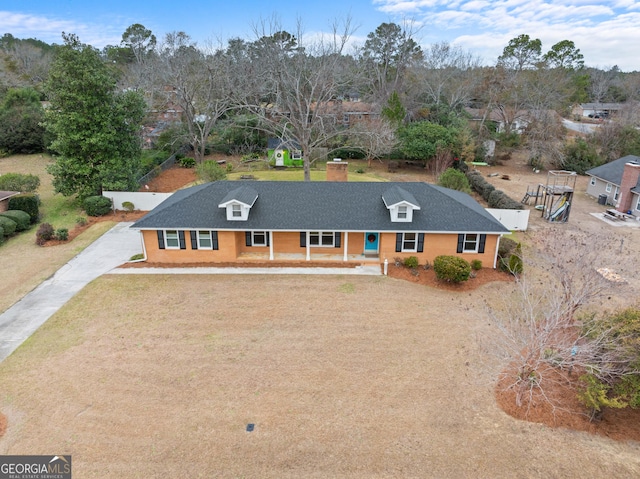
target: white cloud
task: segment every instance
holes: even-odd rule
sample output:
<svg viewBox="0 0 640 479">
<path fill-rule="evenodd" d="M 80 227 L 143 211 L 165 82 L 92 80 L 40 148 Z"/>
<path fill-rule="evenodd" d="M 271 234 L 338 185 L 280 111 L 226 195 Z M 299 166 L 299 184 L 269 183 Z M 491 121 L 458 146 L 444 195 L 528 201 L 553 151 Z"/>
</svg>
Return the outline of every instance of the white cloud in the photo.
<svg viewBox="0 0 640 479">
<path fill-rule="evenodd" d="M 484 58 L 487 63 L 494 62 L 510 39 L 524 33 L 542 40 L 544 51 L 563 39 L 572 40 L 583 54 L 587 65 L 617 65 L 625 71 L 640 70 L 640 62 L 637 55 L 637 47 L 640 43 L 640 3 L 633 0 L 459 0 L 455 1 L 441 0 L 374 0 L 373 4 L 380 10 L 398 18 L 411 14 L 428 30 L 430 41 L 448 41 L 468 49 Z"/>
</svg>

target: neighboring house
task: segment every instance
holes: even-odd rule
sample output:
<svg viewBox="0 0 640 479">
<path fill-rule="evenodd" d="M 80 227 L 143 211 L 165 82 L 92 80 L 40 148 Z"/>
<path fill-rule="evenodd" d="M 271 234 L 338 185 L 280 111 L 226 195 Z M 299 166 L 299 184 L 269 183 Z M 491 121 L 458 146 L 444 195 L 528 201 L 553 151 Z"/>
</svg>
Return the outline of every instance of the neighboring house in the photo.
<svg viewBox="0 0 640 479">
<path fill-rule="evenodd" d="M 613 115 L 619 112 L 623 108 L 623 104 L 617 103 L 583 103 L 573 107 L 571 112 L 574 117 L 590 117 L 599 116 L 603 114 L 607 116 Z"/>
<path fill-rule="evenodd" d="M 640 157 L 632 155 L 631 154 L 587 171 L 586 174 L 591 177 L 588 185 L 586 193 L 598 199 L 606 197 L 605 203 L 616 207 L 619 211 L 624 212 L 630 211 L 635 215 L 640 215 Z"/>
<path fill-rule="evenodd" d="M 131 226 L 141 231 L 146 260 L 153 263 L 243 263 L 344 261 L 359 264 L 366 262 L 382 263 L 386 260 L 416 256 L 422 264 L 433 261 L 437 255 L 458 255 L 470 261 L 477 259 L 486 267 L 496 267 L 499 238 L 510 232 L 468 194 L 425 183 L 361 182 L 328 181 L 324 182 L 219 181 L 180 190 Z M 346 162 L 328 162 L 328 179 L 332 180 L 333 164 L 337 163 L 341 173 Z"/>
<path fill-rule="evenodd" d="M 470 117 L 471 121 L 477 124 L 484 123 L 482 124 L 494 123 L 496 126 L 496 131 L 500 133 L 514 133 L 521 134 L 526 130 L 529 125 L 535 121 L 551 121 L 561 122 L 561 117 L 553 110 L 542 110 L 538 111 L 530 110 L 518 110 L 502 107 L 496 107 L 490 110 L 471 108 L 467 107 L 465 110 Z"/>
<path fill-rule="evenodd" d="M 0 191 L 0 212 L 3 212 L 8 210 L 8 206 L 9 200 L 10 198 L 19 194 L 20 194 L 20 192 L 12 191 Z"/>
<path fill-rule="evenodd" d="M 303 161 L 302 152 L 299 145 L 294 141 L 287 141 L 276 138 L 269 138 L 267 144 L 267 154 L 269 162 L 275 166 L 303 166 Z"/>
</svg>

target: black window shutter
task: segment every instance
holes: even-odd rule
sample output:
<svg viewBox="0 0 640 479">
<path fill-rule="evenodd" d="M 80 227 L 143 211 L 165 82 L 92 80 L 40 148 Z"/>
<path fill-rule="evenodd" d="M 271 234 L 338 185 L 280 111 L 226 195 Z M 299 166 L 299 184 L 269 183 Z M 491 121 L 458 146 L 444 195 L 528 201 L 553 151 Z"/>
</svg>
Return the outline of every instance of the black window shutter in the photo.
<svg viewBox="0 0 640 479">
<path fill-rule="evenodd" d="M 180 249 L 186 249 L 185 236 L 184 232 L 183 230 L 179 230 L 178 232 Z"/>
<path fill-rule="evenodd" d="M 268 231 L 265 232 L 266 238 L 266 246 L 270 246 L 270 232 Z"/>
<path fill-rule="evenodd" d="M 197 232 L 195 231 L 190 231 L 191 247 L 192 250 L 197 250 L 198 248 L 197 236 Z"/>
<path fill-rule="evenodd" d="M 423 252 L 424 250 L 424 233 L 419 233 L 418 235 L 417 252 Z"/>
<path fill-rule="evenodd" d="M 158 245 L 159 249 L 165 249 L 164 234 L 165 233 L 161 230 L 157 230 Z"/>
<path fill-rule="evenodd" d="M 402 250 L 402 246 L 403 234 L 401 233 L 397 233 L 396 236 L 396 246 L 395 251 L 397 252 L 401 252 Z"/>
<path fill-rule="evenodd" d="M 251 246 L 252 244 L 251 237 L 251 233 L 250 231 L 246 231 L 245 234 L 246 246 Z"/>
<path fill-rule="evenodd" d="M 301 233 L 300 231 L 300 247 L 306 247 L 306 232 L 302 231 Z"/>
<path fill-rule="evenodd" d="M 212 240 L 212 248 L 213 250 L 217 250 L 219 249 L 218 240 L 218 235 L 217 231 L 213 231 L 211 232 Z"/>
<path fill-rule="evenodd" d="M 457 253 L 461 253 L 463 252 L 464 240 L 464 234 L 458 234 L 457 251 Z"/>
<path fill-rule="evenodd" d="M 478 252 L 480 253 L 484 253 L 485 249 L 486 238 L 486 234 L 481 234 L 480 237 L 479 243 L 479 247 Z"/>
<path fill-rule="evenodd" d="M 334 243 L 336 248 L 340 248 L 341 246 L 341 233 L 339 232 L 335 232 L 335 239 Z"/>
</svg>

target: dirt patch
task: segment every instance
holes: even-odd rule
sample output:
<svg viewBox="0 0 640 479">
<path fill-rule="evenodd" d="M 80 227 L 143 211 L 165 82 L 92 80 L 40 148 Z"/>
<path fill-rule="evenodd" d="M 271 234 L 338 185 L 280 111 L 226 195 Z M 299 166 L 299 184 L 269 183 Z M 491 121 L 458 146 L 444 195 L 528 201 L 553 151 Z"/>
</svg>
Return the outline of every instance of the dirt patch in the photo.
<svg viewBox="0 0 640 479">
<path fill-rule="evenodd" d="M 596 434 L 620 441 L 640 441 L 640 410 L 627 409 L 623 410 L 607 408 L 599 419 L 591 421 L 588 412 L 578 399 L 578 393 L 580 386 L 579 375 L 551 368 L 546 374 L 547 387 L 544 396 L 536 390 L 526 405 L 517 408 L 515 390 L 508 387 L 508 381 L 504 380 L 496 385 L 496 399 L 499 406 L 508 414 L 515 418 L 545 425 L 556 428 L 564 428 Z M 516 372 L 512 372 L 509 376 L 513 378 Z"/>
<path fill-rule="evenodd" d="M 466 281 L 457 284 L 439 280 L 436 276 L 433 268 L 427 269 L 420 267 L 415 270 L 393 264 L 389 264 L 388 273 L 390 277 L 401 279 L 414 283 L 420 284 L 434 288 L 450 291 L 459 292 L 472 291 L 486 284 L 498 281 L 503 281 L 507 282 L 515 280 L 512 275 L 496 270 L 489 268 L 483 268 L 474 272 L 475 276 Z"/>
<path fill-rule="evenodd" d="M 3 437 L 6 431 L 7 427 L 7 419 L 5 415 L 0 412 L 0 438 Z"/>
<path fill-rule="evenodd" d="M 184 168 L 179 166 L 175 166 L 166 170 L 146 184 L 141 187 L 139 191 L 160 192 L 172 192 L 196 181 L 198 179 L 194 168 Z"/>
</svg>

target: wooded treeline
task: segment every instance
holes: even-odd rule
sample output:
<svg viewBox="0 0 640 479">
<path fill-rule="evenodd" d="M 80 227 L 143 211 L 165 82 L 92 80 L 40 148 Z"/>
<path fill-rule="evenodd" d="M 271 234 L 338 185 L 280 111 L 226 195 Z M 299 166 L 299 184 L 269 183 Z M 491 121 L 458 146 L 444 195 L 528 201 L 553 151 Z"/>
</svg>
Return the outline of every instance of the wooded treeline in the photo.
<svg viewBox="0 0 640 479">
<path fill-rule="evenodd" d="M 48 45 L 35 39 L 20 40 L 7 33 L 0 40 L 0 151 L 27 152 L 57 145 L 55 137 L 66 132 L 54 129 L 35 103 L 48 100 L 53 112 L 65 107 L 55 101 L 57 87 L 50 72 L 65 49 L 88 53 L 101 61 L 115 92 L 131 92 L 143 98 L 147 113 L 146 124 L 162 123 L 163 112 L 180 111 L 181 123 L 165 129 L 163 144 L 190 145 L 197 162 L 213 144 L 238 154 L 265 150 L 267 137 L 278 138 L 303 151 L 305 175 L 308 179 L 313 149 L 364 156 L 370 159 L 396 155 L 423 162 L 484 159 L 486 139 L 497 139 L 501 147 L 527 146 L 533 166 L 580 169 L 627 154 L 640 154 L 640 140 L 637 133 L 640 72 L 624 73 L 615 67 L 607 70 L 585 67 L 583 56 L 572 40 L 564 40 L 547 48 L 539 40 L 523 34 L 511 40 L 491 67 L 470 52 L 442 41 L 422 49 L 409 26 L 383 22 L 358 48 L 348 47 L 354 30 L 349 19 L 334 24 L 331 33 L 308 39 L 299 25 L 287 30 L 275 21 L 255 25 L 253 39 L 233 38 L 223 43 L 196 44 L 186 32 L 170 32 L 160 39 L 141 24 L 133 24 L 123 33 L 121 43 L 98 50 L 79 41 L 74 35 L 63 34 L 63 45 Z M 625 104 L 615 119 L 590 138 L 567 143 L 559 115 L 570 117 L 571 105 L 587 102 Z M 367 107 L 357 111 L 367 120 L 348 123 L 347 115 L 355 102 Z M 66 85 L 90 98 L 94 92 L 76 83 Z M 42 138 L 38 141 L 14 142 L 20 136 Z M 71 54 L 66 62 L 76 62 Z"/>
</svg>

